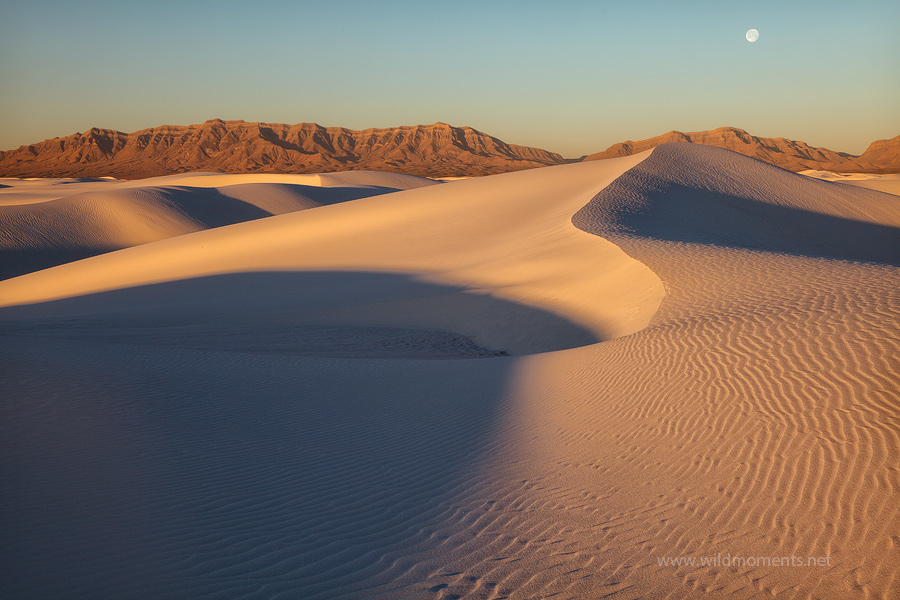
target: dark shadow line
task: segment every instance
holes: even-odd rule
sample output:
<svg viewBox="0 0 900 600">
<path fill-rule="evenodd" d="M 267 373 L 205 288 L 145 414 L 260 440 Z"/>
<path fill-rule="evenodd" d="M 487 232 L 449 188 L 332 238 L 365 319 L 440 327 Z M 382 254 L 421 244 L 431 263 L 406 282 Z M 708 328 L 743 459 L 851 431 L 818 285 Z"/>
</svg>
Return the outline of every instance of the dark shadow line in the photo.
<svg viewBox="0 0 900 600">
<path fill-rule="evenodd" d="M 592 332 L 562 316 L 534 307 L 484 294 L 472 294 L 464 287 L 424 282 L 409 274 L 347 271 L 260 271 L 204 276 L 138 286 L 25 305 L 0 308 L 0 325 L 8 333 L 59 329 L 62 334 L 71 333 L 70 324 L 90 323 L 88 329 L 102 333 L 104 339 L 114 339 L 117 333 L 139 344 L 141 335 L 177 342 L 178 331 L 189 337 L 200 331 L 199 347 L 228 348 L 229 340 L 242 350 L 241 340 L 260 334 L 259 326 L 271 332 L 279 352 L 318 355 L 302 343 L 328 344 L 309 335 L 323 335 L 315 327 L 355 327 L 364 347 L 379 345 L 378 335 L 387 334 L 385 343 L 392 344 L 391 335 L 401 335 L 397 330 L 409 331 L 408 344 L 425 344 L 431 358 L 448 340 L 436 340 L 434 333 L 457 335 L 462 349 L 471 348 L 473 357 L 546 352 L 598 343 L 600 339 Z M 491 324 L 491 348 L 482 348 L 468 338 L 485 329 L 479 323 Z M 351 337 L 336 330 L 334 335 L 342 337 L 346 356 L 366 354 L 354 346 Z M 292 342 L 286 331 L 293 331 L 300 337 Z M 368 320 L 355 318 L 368 309 Z M 327 351 L 329 356 L 341 355 L 340 349 Z M 427 333 L 416 342 L 416 331 Z"/>
</svg>

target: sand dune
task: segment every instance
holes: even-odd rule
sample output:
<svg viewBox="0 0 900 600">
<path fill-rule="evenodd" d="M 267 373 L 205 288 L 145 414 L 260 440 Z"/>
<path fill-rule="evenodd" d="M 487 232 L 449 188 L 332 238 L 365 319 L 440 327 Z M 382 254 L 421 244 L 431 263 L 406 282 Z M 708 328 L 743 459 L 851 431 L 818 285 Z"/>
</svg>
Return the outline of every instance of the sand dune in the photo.
<svg viewBox="0 0 900 600">
<path fill-rule="evenodd" d="M 433 180 L 397 174 L 370 172 L 355 172 L 346 174 L 281 176 L 261 175 L 231 175 L 208 173 L 166 176 L 136 181 L 102 180 L 7 180 L 0 192 L 0 278 L 8 278 L 114 250 L 215 227 L 376 195 L 435 184 Z"/>
<path fill-rule="evenodd" d="M 131 248 L 59 269 L 29 274 L 7 282 L 3 289 L 4 304 L 31 303 L 174 281 L 249 272 L 296 271 L 369 271 L 411 273 L 429 282 L 465 288 L 471 292 L 444 308 L 441 294 L 420 302 L 405 299 L 402 307 L 370 303 L 364 287 L 356 291 L 369 306 L 357 306 L 334 319 L 359 321 L 367 325 L 440 325 L 482 340 L 503 338 L 509 347 L 495 348 L 519 353 L 522 347 L 541 346 L 527 323 L 511 327 L 497 315 L 464 309 L 486 295 L 539 308 L 561 315 L 603 339 L 633 332 L 646 324 L 662 297 L 662 286 L 651 272 L 606 241 L 579 231 L 570 224 L 571 216 L 596 192 L 641 158 L 630 158 L 596 165 L 567 165 L 559 174 L 563 181 L 537 171 L 510 179 L 499 176 L 482 180 L 469 180 L 316 209 L 305 214 L 291 214 L 171 239 L 167 242 Z M 279 310 L 295 321 L 306 317 L 294 310 L 296 298 L 278 294 L 265 298 L 267 314 Z M 226 299 L 242 306 L 242 294 L 256 294 L 254 287 L 242 287 Z M 94 298 L 88 303 L 100 314 L 111 309 Z M 132 313 L 141 302 L 137 296 L 126 303 Z M 197 304 L 201 312 L 209 311 L 209 303 Z M 161 300 L 155 296 L 148 306 L 155 308 Z M 325 303 L 329 309 L 338 310 L 330 300 Z"/>
<path fill-rule="evenodd" d="M 900 211 L 892 195 L 796 175 L 722 149 L 670 143 L 638 156 L 526 171 L 383 195 L 193 233 L 124 249 L 0 282 L 0 331 L 5 449 L 0 509 L 9 519 L 2 586 L 18 597 L 478 598 L 657 598 L 758 597 L 891 598 L 900 577 L 898 496 L 900 308 Z M 765 558 L 799 557 L 805 566 L 756 563 Z M 698 564 L 677 566 L 665 561 L 693 558 Z M 699 564 L 718 555 L 729 564 Z"/>
<path fill-rule="evenodd" d="M 828 171 L 808 170 L 806 171 L 801 171 L 801 174 L 818 179 L 850 185 L 897 195 L 900 195 L 900 174 L 891 174 L 883 175 L 867 173 L 836 173 Z"/>
</svg>

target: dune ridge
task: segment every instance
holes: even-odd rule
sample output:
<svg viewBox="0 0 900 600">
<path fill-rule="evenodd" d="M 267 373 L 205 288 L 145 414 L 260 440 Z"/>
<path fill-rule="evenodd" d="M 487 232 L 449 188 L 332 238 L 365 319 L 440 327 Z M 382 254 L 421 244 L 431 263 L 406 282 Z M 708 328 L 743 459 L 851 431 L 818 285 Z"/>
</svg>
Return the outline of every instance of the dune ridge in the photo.
<svg viewBox="0 0 900 600">
<path fill-rule="evenodd" d="M 575 229 L 568 219 L 598 189 L 643 156 L 594 165 L 565 165 L 565 184 L 537 173 L 517 177 L 511 182 L 502 175 L 486 181 L 468 180 L 328 206 L 195 233 L 140 246 L 7 280 L 3 286 L 3 305 L 33 303 L 192 278 L 257 271 L 345 270 L 419 274 L 428 281 L 469 289 L 460 306 L 468 306 L 485 294 L 542 308 L 565 316 L 604 339 L 626 334 L 645 324 L 664 293 L 656 278 L 639 263 L 627 257 L 613 244 Z M 507 329 L 501 315 L 475 317 L 467 310 L 436 313 L 431 307 L 408 302 L 398 311 L 391 304 L 367 306 L 366 324 L 405 326 L 396 319 L 414 322 L 445 318 L 482 339 L 498 334 L 513 345 L 505 349 L 516 353 L 529 346 L 530 333 L 519 326 Z M 336 318 L 353 320 L 364 314 L 360 306 Z M 604 290 L 600 296 L 574 293 L 578 289 Z M 266 310 L 275 310 L 281 300 L 274 298 Z M 546 200 L 548 193 L 560 194 L 558 202 Z M 472 239 L 483 240 L 475 246 L 466 241 Z M 133 308 L 140 297 L 128 303 Z M 437 296 L 428 302 L 442 302 Z M 596 260 L 599 268 L 589 267 Z"/>
<path fill-rule="evenodd" d="M 96 181 L 61 180 L 39 181 L 6 180 L 11 183 L 0 192 L 0 280 L 123 248 L 215 227 L 406 189 L 435 185 L 436 181 L 411 176 L 373 172 L 355 172 L 350 174 L 281 176 L 204 174 L 175 175 L 128 182 L 112 180 Z"/>
<path fill-rule="evenodd" d="M 111 596 L 142 593 L 189 598 L 514 598 L 891 598 L 900 579 L 898 494 L 900 309 L 899 211 L 893 195 L 797 175 L 723 149 L 672 143 L 638 156 L 514 173 L 400 192 L 173 237 L 0 282 L 0 353 L 8 447 L 0 467 L 21 484 L 0 491 L 0 509 L 15 516 L 3 557 L 17 577 L 1 583 L 21 597 Z M 359 337 L 363 326 L 456 332 L 490 354 L 452 361 L 366 352 L 363 356 L 272 352 L 271 330 L 324 318 Z M 828 557 L 828 566 L 790 567 L 755 564 L 666 565 L 664 559 L 714 557 Z M 555 340 L 561 317 L 577 327 Z M 190 328 L 219 338 L 190 338 Z M 236 345 L 226 337 L 245 325 Z M 176 321 L 178 337 L 162 341 Z"/>
</svg>

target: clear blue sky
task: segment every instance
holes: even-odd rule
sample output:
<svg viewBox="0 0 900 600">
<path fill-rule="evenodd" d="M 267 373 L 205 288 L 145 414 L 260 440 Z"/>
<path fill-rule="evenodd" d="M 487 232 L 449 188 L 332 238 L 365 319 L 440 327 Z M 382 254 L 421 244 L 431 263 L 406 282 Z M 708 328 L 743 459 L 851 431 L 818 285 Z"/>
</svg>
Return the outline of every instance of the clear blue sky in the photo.
<svg viewBox="0 0 900 600">
<path fill-rule="evenodd" d="M 162 124 L 192 124 L 215 118 L 291 123 L 310 122 L 356 129 L 442 122 L 473 127 L 512 143 L 537 146 L 571 157 L 602 150 L 617 141 L 644 139 L 670 130 L 697 131 L 731 124 L 761 136 L 786 137 L 845 152 L 861 153 L 871 140 L 900 135 L 900 2 L 893 0 L 829 1 L 555 1 L 501 0 L 434 2 L 429 0 L 213 1 L 0 0 L 0 150 L 97 127 L 131 131 Z M 759 42 L 748 44 L 743 34 L 752 27 L 760 30 Z"/>
</svg>

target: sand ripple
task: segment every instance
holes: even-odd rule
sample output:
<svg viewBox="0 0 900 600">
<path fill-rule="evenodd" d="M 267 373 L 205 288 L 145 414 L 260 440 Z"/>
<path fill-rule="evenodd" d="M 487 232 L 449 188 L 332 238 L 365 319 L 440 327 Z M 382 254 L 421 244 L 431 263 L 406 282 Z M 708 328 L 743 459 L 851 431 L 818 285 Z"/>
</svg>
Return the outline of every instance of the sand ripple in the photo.
<svg viewBox="0 0 900 600">
<path fill-rule="evenodd" d="M 79 300 L 111 287 L 90 266 L 136 267 L 133 286 L 119 296 L 171 319 L 180 304 L 139 285 L 162 277 L 210 275 L 211 255 L 249 270 L 275 265 L 333 268 L 342 261 L 472 283 L 543 309 L 503 323 L 445 314 L 448 303 L 393 303 L 402 278 L 385 278 L 379 310 L 350 308 L 343 317 L 384 318 L 384 306 L 416 323 L 451 322 L 472 333 L 493 324 L 492 339 L 528 340 L 528 324 L 551 313 L 591 327 L 600 343 L 522 346 L 521 356 L 437 361 L 369 353 L 320 355 L 278 352 L 279 338 L 261 321 L 257 340 L 245 321 L 233 323 L 237 349 L 223 337 L 135 331 L 136 339 L 56 326 L 36 333 L 30 307 L 8 308 L 0 351 L 5 439 L 0 504 L 7 521 L 2 587 L 18 597 L 377 598 L 893 598 L 900 582 L 900 364 L 900 276 L 897 238 L 900 216 L 885 194 L 810 180 L 724 151 L 684 144 L 658 149 L 612 182 L 589 185 L 591 165 L 574 165 L 444 186 L 236 226 L 228 233 L 207 232 L 110 255 L 1 284 L 0 291 L 58 299 L 62 280 L 73 298 L 34 307 L 45 319 L 59 306 L 75 307 L 66 318 L 78 320 Z M 286 279 L 245 279 L 255 291 L 207 306 L 236 318 L 247 305 L 274 319 L 271 290 L 284 292 Z M 744 564 L 666 565 L 664 559 L 828 557 L 828 566 Z M 416 225 L 393 246 L 388 221 Z M 557 221 L 576 214 L 574 234 Z M 384 323 L 391 344 L 406 338 Z M 182 260 L 166 272 L 154 260 Z M 546 208 L 549 218 L 536 224 L 532 216 Z M 357 223 L 348 234 L 334 224 Z M 547 191 L 556 177 L 558 197 Z M 271 349 L 254 345 L 271 337 Z"/>
</svg>

